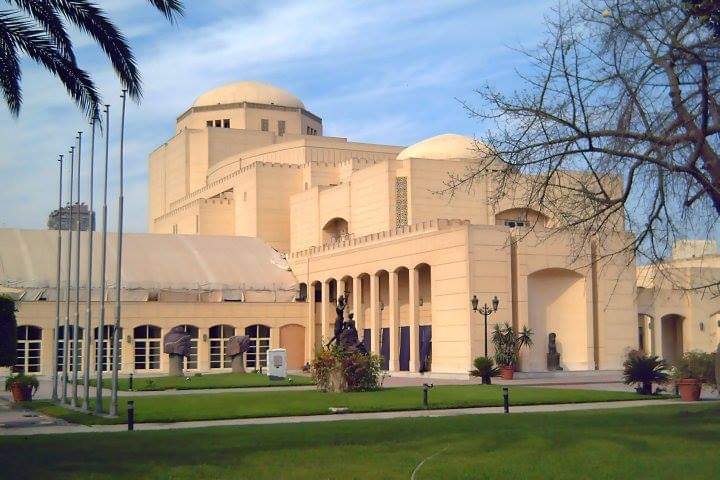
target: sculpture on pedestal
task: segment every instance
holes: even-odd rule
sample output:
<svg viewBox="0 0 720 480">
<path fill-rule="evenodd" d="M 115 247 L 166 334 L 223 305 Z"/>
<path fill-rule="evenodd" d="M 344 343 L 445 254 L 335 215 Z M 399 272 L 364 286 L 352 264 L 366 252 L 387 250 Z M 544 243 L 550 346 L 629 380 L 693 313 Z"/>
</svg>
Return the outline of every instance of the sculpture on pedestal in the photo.
<svg viewBox="0 0 720 480">
<path fill-rule="evenodd" d="M 245 371 L 243 359 L 243 355 L 252 345 L 251 339 L 246 335 L 240 335 L 236 336 L 232 336 L 227 340 L 226 353 L 231 359 L 231 368 L 233 373 L 244 373 Z"/>
<path fill-rule="evenodd" d="M 556 341 L 556 335 L 554 332 L 549 334 L 548 344 L 547 363 L 547 371 L 559 371 L 564 370 L 560 366 L 560 355 L 557 350 Z"/>
<path fill-rule="evenodd" d="M 347 321 L 344 320 L 344 310 L 347 305 L 343 296 L 339 296 L 336 308 L 336 318 L 334 328 L 334 337 L 328 342 L 328 346 L 335 342 L 342 350 L 350 352 L 356 351 L 364 355 L 368 354 L 364 344 L 360 342 L 358 332 L 355 325 L 353 312 L 349 312 Z"/>
<path fill-rule="evenodd" d="M 191 345 L 191 337 L 185 332 L 184 328 L 180 326 L 175 326 L 164 336 L 164 353 L 169 354 L 169 376 L 183 376 L 183 359 L 190 355 Z"/>
</svg>

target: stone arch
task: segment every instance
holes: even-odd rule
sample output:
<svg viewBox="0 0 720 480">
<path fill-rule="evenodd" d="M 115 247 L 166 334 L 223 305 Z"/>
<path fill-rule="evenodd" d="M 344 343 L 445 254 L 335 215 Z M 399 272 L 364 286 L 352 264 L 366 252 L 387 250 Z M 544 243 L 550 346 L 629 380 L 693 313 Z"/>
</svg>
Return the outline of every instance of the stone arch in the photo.
<svg viewBox="0 0 720 480">
<path fill-rule="evenodd" d="M 548 220 L 547 216 L 536 210 L 529 208 L 511 208 L 499 212 L 495 214 L 495 225 L 506 226 L 511 228 L 520 227 L 546 227 Z"/>
<path fill-rule="evenodd" d="M 287 324 L 279 328 L 279 342 L 280 348 L 286 349 L 287 355 L 287 365 L 289 370 L 298 370 L 302 369 L 304 362 L 305 327 L 297 324 Z"/>
<path fill-rule="evenodd" d="M 325 223 L 322 229 L 322 236 L 323 244 L 327 244 L 334 243 L 340 240 L 349 233 L 349 224 L 347 220 L 341 217 L 335 217 Z"/>
<path fill-rule="evenodd" d="M 546 356 L 548 345 L 548 335 L 555 332 L 557 349 L 560 354 L 560 365 L 566 370 L 590 370 L 588 335 L 589 333 L 585 277 L 571 270 L 559 268 L 548 268 L 530 274 L 527 279 L 528 290 L 528 325 L 534 332 L 534 346 L 530 349 L 528 371 L 543 371 L 547 369 Z"/>
</svg>

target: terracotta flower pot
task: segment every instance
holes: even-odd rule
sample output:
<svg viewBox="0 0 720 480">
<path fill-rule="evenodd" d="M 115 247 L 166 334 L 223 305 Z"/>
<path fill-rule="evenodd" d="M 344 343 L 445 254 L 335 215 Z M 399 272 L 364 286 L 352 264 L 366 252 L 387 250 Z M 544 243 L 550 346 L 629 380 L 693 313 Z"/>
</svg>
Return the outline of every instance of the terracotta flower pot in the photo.
<svg viewBox="0 0 720 480">
<path fill-rule="evenodd" d="M 510 365 L 511 366 L 501 366 L 500 371 L 500 375 L 503 380 L 512 380 L 514 375 L 514 366 Z"/>
<path fill-rule="evenodd" d="M 11 386 L 11 390 L 14 402 L 18 402 L 31 401 L 32 397 L 32 387 L 28 386 L 24 386 L 19 383 L 13 383 Z"/>
<path fill-rule="evenodd" d="M 680 379 L 677 383 L 680 395 L 683 401 L 697 401 L 700 399 L 701 391 L 701 382 L 696 379 Z"/>
</svg>

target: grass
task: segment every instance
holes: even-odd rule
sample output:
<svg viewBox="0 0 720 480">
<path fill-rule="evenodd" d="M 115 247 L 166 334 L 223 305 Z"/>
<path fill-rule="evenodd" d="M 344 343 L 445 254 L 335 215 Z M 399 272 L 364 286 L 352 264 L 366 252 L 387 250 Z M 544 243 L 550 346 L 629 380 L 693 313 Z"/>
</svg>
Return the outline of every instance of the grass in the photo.
<svg viewBox="0 0 720 480">
<path fill-rule="evenodd" d="M 675 405 L 576 412 L 491 415 L 295 424 L 117 433 L 0 437 L 0 460 L 4 478 L 103 479 L 158 479 L 195 480 L 199 478 L 228 479 L 408 479 L 419 463 L 426 460 L 417 472 L 416 479 L 485 479 L 508 478 L 537 479 L 611 479 L 634 478 L 671 479 L 717 479 L 717 447 L 720 443 L 720 406 L 716 401 L 689 406 Z"/>
<path fill-rule="evenodd" d="M 283 416 L 329 414 L 329 407 L 347 407 L 350 412 L 368 412 L 422 409 L 422 387 L 403 387 L 371 392 L 340 393 L 334 394 L 315 391 L 250 392 L 132 397 L 135 403 L 136 422 L 165 422 Z M 648 399 L 635 393 L 588 390 L 559 389 L 517 386 L 510 388 L 510 404 L 517 405 L 595 402 Z M 502 387 L 495 385 L 464 385 L 460 386 L 438 386 L 430 391 L 430 407 L 435 409 L 502 405 Z M 86 415 L 45 402 L 34 402 L 28 406 L 44 413 L 76 423 L 92 424 L 126 423 L 126 401 L 131 397 L 126 397 L 119 400 L 119 418 L 112 419 Z"/>
<path fill-rule="evenodd" d="M 167 376 L 149 377 L 135 377 L 133 381 L 133 391 L 160 391 L 172 389 L 182 390 L 205 389 L 232 388 L 267 387 L 276 387 L 306 385 L 313 385 L 312 379 L 306 376 L 298 375 L 290 375 L 284 380 L 270 380 L 267 375 L 255 373 L 222 373 L 218 374 L 204 374 L 200 376 L 192 375 L 188 377 Z M 118 384 L 119 391 L 129 391 L 129 378 L 120 378 Z M 103 381 L 104 388 L 111 388 L 111 379 L 106 377 Z M 91 385 L 95 386 L 98 382 L 91 380 Z"/>
</svg>

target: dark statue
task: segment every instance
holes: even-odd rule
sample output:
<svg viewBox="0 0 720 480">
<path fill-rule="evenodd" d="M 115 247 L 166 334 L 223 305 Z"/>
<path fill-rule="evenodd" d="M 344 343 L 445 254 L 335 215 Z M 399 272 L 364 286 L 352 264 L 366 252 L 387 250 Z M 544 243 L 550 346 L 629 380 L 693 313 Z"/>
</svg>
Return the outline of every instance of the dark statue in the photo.
<svg viewBox="0 0 720 480">
<path fill-rule="evenodd" d="M 184 328 L 180 326 L 175 326 L 164 336 L 164 352 L 169 355 L 169 376 L 183 376 L 183 357 L 189 356 L 191 348 L 191 337 L 185 332 Z"/>
<path fill-rule="evenodd" d="M 549 334 L 548 342 L 547 365 L 547 371 L 560 371 L 564 369 L 560 365 L 560 355 L 557 350 L 556 341 L 556 335 L 554 332 Z"/>
<path fill-rule="evenodd" d="M 357 351 L 364 355 L 368 354 L 364 344 L 359 339 L 359 335 L 354 322 L 354 314 L 350 311 L 347 322 L 344 319 L 344 310 L 347 305 L 344 296 L 339 296 L 336 308 L 336 317 L 334 329 L 334 337 L 328 342 L 328 346 L 334 342 L 343 350 L 348 351 Z"/>
<path fill-rule="evenodd" d="M 248 335 L 237 335 L 228 338 L 226 348 L 226 353 L 231 359 L 231 368 L 233 373 L 244 373 L 243 353 L 250 349 L 252 342 Z"/>
</svg>

